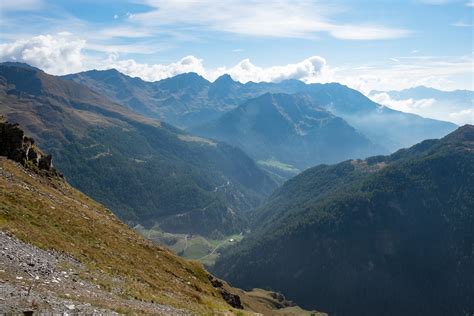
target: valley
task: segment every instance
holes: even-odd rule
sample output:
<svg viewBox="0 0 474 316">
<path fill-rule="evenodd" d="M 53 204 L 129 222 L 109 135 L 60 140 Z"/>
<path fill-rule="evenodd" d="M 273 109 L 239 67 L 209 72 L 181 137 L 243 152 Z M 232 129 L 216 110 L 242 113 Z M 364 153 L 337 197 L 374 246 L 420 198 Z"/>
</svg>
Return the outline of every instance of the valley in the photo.
<svg viewBox="0 0 474 316">
<path fill-rule="evenodd" d="M 0 240 L 2 248 L 0 255 L 0 310 L 8 314 L 29 313 L 55 313 L 181 315 L 229 314 L 242 315 L 275 314 L 294 315 L 295 304 L 285 300 L 281 294 L 259 290 L 263 295 L 280 299 L 262 301 L 252 293 L 235 288 L 209 274 L 199 263 L 178 257 L 166 248 L 160 247 L 145 239 L 119 220 L 111 211 L 69 185 L 60 173 L 49 164 L 43 164 L 43 157 L 47 157 L 17 125 L 0 120 Z"/>
<path fill-rule="evenodd" d="M 104 1 L 0 0 L 0 316 L 84 315 L 289 316 L 474 316 L 474 0 L 411 0 L 407 1 L 317 0 L 138 0 Z"/>
<path fill-rule="evenodd" d="M 214 236 L 204 237 L 200 235 L 184 234 L 175 234 L 162 231 L 158 227 L 154 227 L 147 229 L 141 226 L 137 226 L 133 228 L 143 236 L 157 244 L 168 248 L 178 255 L 187 259 L 194 260 L 202 263 L 207 267 L 212 267 L 222 250 L 241 241 L 243 237 L 243 233 L 226 236 Z"/>
</svg>

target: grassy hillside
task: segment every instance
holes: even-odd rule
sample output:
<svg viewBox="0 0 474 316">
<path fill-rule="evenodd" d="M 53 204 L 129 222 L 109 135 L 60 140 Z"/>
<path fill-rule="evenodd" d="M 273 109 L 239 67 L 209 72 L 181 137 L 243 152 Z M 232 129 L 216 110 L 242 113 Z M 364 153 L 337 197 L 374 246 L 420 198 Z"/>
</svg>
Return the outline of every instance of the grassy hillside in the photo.
<svg viewBox="0 0 474 316">
<path fill-rule="evenodd" d="M 281 291 L 303 306 L 309 308 L 316 306 L 335 315 L 468 315 L 474 312 L 474 251 L 474 126 L 467 125 L 440 140 L 429 140 L 389 156 L 378 156 L 363 160 L 353 160 L 330 166 L 324 165 L 310 169 L 290 180 L 270 198 L 269 202 L 255 213 L 254 232 L 234 247 L 228 248 L 216 263 L 213 271 L 238 286 L 246 288 L 261 287 Z"/>
<path fill-rule="evenodd" d="M 122 311 L 122 300 L 135 299 L 164 304 L 201 313 L 215 309 L 223 311 L 230 309 L 209 282 L 206 271 L 198 264 L 186 261 L 174 255 L 168 250 L 154 246 L 118 220 L 111 212 L 70 186 L 61 179 L 44 177 L 28 170 L 6 159 L 0 158 L 0 226 L 2 231 L 7 231 L 24 241 L 44 249 L 53 249 L 70 255 L 86 265 L 86 269 L 79 276 L 115 294 L 116 300 L 113 304 L 102 306 L 101 302 L 95 301 L 93 297 L 75 297 L 75 299 L 88 301 L 98 306 Z M 10 276 L 0 275 L 3 280 Z M 129 312 L 143 312 L 138 310 L 129 310 Z"/>
<path fill-rule="evenodd" d="M 249 293 L 233 288 L 209 275 L 199 263 L 186 260 L 142 237 L 123 223 L 106 208 L 70 186 L 50 164 L 45 164 L 38 154 L 48 158 L 18 126 L 0 121 L 0 216 L 0 241 L 2 248 L 0 255 L 0 290 L 8 295 L 8 300 L 0 299 L 0 311 L 10 313 L 36 312 L 51 313 L 108 313 L 182 315 L 252 315 L 256 312 L 268 315 L 279 313 L 284 306 L 263 306 Z M 238 302 L 239 308 L 231 308 L 229 301 Z M 262 292 L 266 295 L 277 295 L 267 292 Z M 294 315 L 293 311 L 284 315 Z"/>
<path fill-rule="evenodd" d="M 193 136 L 164 123 L 144 118 L 111 101 L 82 85 L 45 74 L 37 69 L 21 67 L 16 64 L 2 64 L 0 70 L 0 112 L 11 121 L 20 123 L 31 136 L 47 151 L 53 154 L 56 166 L 63 172 L 72 185 L 106 205 L 122 219 L 132 224 L 138 223 L 150 227 L 158 223 L 163 230 L 179 233 L 193 233 L 208 235 L 216 231 L 222 234 L 240 233 L 247 225 L 243 213 L 259 205 L 276 187 L 276 183 L 264 172 L 242 151 L 234 147 Z"/>
</svg>

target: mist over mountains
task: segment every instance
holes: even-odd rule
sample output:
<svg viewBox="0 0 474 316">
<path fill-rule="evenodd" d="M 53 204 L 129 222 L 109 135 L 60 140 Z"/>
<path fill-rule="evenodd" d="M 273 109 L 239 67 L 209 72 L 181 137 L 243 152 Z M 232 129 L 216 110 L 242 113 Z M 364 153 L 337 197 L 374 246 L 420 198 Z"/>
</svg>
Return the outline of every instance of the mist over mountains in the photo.
<svg viewBox="0 0 474 316">
<path fill-rule="evenodd" d="M 90 71 L 64 77 L 83 84 L 106 95 L 112 99 L 143 115 L 164 120 L 170 123 L 196 132 L 206 130 L 205 136 L 225 140 L 244 149 L 246 140 L 240 140 L 240 144 L 229 139 L 222 138 L 221 131 L 212 132 L 206 124 L 219 124 L 219 119 L 224 120 L 227 112 L 250 100 L 267 93 L 297 94 L 307 99 L 308 106 L 320 111 L 325 110 L 345 121 L 380 149 L 378 153 L 391 152 L 400 148 L 410 146 L 424 139 L 441 137 L 456 128 L 455 124 L 423 118 L 419 116 L 393 110 L 375 103 L 359 92 L 339 84 L 306 84 L 297 80 L 286 80 L 279 83 L 251 82 L 244 84 L 235 81 L 229 76 L 225 74 L 212 83 L 194 73 L 183 74 L 156 82 L 146 82 L 140 79 L 128 77 L 114 70 L 106 71 Z M 348 157 L 341 156 L 338 160 L 335 153 L 332 160 L 313 159 L 313 162 L 335 162 L 343 160 Z M 313 163 L 309 162 L 298 165 L 308 167 Z M 249 143 L 259 142 L 249 137 Z M 291 161 L 280 161 L 290 165 Z M 360 149 L 361 158 L 365 157 Z"/>
<path fill-rule="evenodd" d="M 18 63 L 1 63 L 0 68 L 0 114 L 11 122 L 20 124 L 39 146 L 54 156 L 54 165 L 72 185 L 108 207 L 119 219 L 159 244 L 176 249 L 177 253 L 205 263 L 211 271 L 248 291 L 228 288 L 253 306 L 251 310 L 293 309 L 294 302 L 309 310 L 323 310 L 332 315 L 417 314 L 471 313 L 473 273 L 472 259 L 473 161 L 474 129 L 399 111 L 376 103 L 359 92 L 340 84 L 307 84 L 292 79 L 276 83 L 238 83 L 226 74 L 211 83 L 193 72 L 155 82 L 149 82 L 127 76 L 115 70 L 85 72 L 61 77 L 49 75 L 37 68 Z M 192 309 L 201 310 L 199 299 Z M 209 277 L 218 288 L 225 286 Z M 256 287 L 283 293 L 263 292 Z M 208 289 L 205 277 L 200 287 Z M 234 296 L 227 296 L 237 306 Z"/>
</svg>

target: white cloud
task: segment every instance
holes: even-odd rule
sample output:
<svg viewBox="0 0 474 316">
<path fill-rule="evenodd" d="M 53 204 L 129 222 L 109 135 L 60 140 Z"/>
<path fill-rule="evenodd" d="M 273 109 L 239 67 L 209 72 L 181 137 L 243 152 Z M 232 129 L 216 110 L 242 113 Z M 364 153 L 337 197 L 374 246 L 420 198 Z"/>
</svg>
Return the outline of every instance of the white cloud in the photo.
<svg viewBox="0 0 474 316">
<path fill-rule="evenodd" d="M 400 111 L 414 113 L 422 115 L 421 113 L 433 106 L 436 100 L 432 98 L 414 100 L 413 98 L 399 100 L 393 99 L 386 92 L 379 93 L 370 95 L 370 98 L 375 102 L 389 107 Z"/>
<path fill-rule="evenodd" d="M 203 76 L 207 76 L 203 64 L 201 60 L 193 56 L 187 56 L 176 62 L 165 65 L 161 64 L 151 64 L 153 65 L 137 63 L 134 59 L 122 60 L 118 60 L 116 56 L 111 56 L 102 68 L 114 68 L 128 75 L 141 78 L 148 81 L 156 81 L 177 75 L 182 73 L 195 72 Z"/>
<path fill-rule="evenodd" d="M 144 3 L 154 8 L 154 10 L 143 13 L 134 14 L 129 17 L 132 22 L 151 27 L 172 25 L 179 29 L 196 28 L 204 28 L 210 30 L 257 36 L 314 38 L 319 33 L 324 32 L 338 39 L 355 40 L 377 40 L 404 37 L 410 34 L 408 30 L 397 28 L 391 28 L 379 25 L 339 24 L 330 20 L 335 13 L 341 13 L 343 9 L 332 4 L 309 0 L 281 0 L 277 1 L 255 0 L 244 1 L 238 0 L 217 1 L 211 0 L 177 0 L 173 1 L 161 0 L 143 0 Z"/>
<path fill-rule="evenodd" d="M 275 66 L 264 68 L 252 64 L 249 59 L 244 59 L 232 67 L 220 67 L 213 69 L 206 69 L 202 60 L 192 56 L 187 56 L 176 62 L 168 64 L 145 64 L 139 63 L 132 59 L 123 60 L 119 60 L 117 55 L 111 55 L 107 61 L 103 63 L 102 68 L 115 68 L 128 75 L 138 77 L 148 81 L 156 81 L 183 73 L 190 72 L 194 72 L 212 81 L 223 74 L 230 74 L 233 79 L 242 82 L 254 81 L 255 82 L 277 82 L 288 79 L 296 79 L 308 82 L 312 82 L 322 79 L 324 74 L 329 72 L 324 58 L 317 56 L 310 57 L 298 63 L 281 66 Z"/>
<path fill-rule="evenodd" d="M 297 79 L 307 82 L 311 82 L 319 78 L 326 69 L 326 60 L 319 56 L 313 56 L 297 63 L 280 66 L 274 66 L 265 68 L 259 67 L 251 63 L 250 59 L 244 59 L 236 65 L 230 68 L 222 67 L 218 68 L 208 75 L 212 79 L 227 72 L 233 79 L 242 82 L 246 82 L 250 81 L 259 82 L 263 81 L 268 82 L 277 82 L 288 79 Z"/>
<path fill-rule="evenodd" d="M 373 101 L 393 109 L 409 113 L 417 114 L 424 117 L 441 120 L 450 121 L 459 125 L 470 124 L 474 124 L 474 109 L 472 104 L 453 101 L 443 100 L 443 101 L 432 98 L 420 99 L 415 99 L 411 98 L 407 99 L 393 99 L 388 93 L 382 92 L 380 93 L 371 93 L 369 96 Z"/>
<path fill-rule="evenodd" d="M 12 43 L 0 44 L 0 60 L 12 60 L 27 63 L 40 68 L 52 74 L 65 74 L 75 71 L 79 71 L 83 69 L 83 57 L 81 51 L 85 45 L 85 40 L 76 40 L 70 39 L 70 34 L 65 32 L 56 36 L 48 35 L 41 35 L 25 40 L 18 40 Z"/>
<path fill-rule="evenodd" d="M 341 66 L 333 71 L 332 80 L 345 84 L 366 94 L 373 90 L 385 91 L 392 90 L 400 90 L 417 86 L 427 86 L 442 90 L 463 89 L 474 89 L 472 80 L 469 80 L 472 72 L 473 56 L 447 56 L 443 57 L 425 56 L 419 56 L 397 57 L 398 63 L 378 65 L 364 69 L 356 69 L 356 66 Z"/>
<path fill-rule="evenodd" d="M 474 124 L 474 109 L 465 109 L 458 112 L 454 112 L 449 114 L 450 118 L 453 122 L 457 122 L 461 125 L 466 124 Z"/>
<path fill-rule="evenodd" d="M 389 28 L 377 26 L 349 25 L 327 25 L 326 29 L 332 36 L 339 39 L 356 40 L 374 40 L 391 39 L 405 37 L 411 33 L 411 31 L 403 29 L 399 29 Z M 324 28 L 320 29 L 324 31 Z"/>
</svg>

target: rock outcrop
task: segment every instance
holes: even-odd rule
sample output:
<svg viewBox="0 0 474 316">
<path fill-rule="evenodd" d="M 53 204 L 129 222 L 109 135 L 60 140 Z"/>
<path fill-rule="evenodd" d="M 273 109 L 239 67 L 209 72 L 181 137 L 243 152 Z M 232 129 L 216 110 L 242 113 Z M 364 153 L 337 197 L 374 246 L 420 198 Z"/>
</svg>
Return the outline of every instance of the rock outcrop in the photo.
<svg viewBox="0 0 474 316">
<path fill-rule="evenodd" d="M 26 167 L 31 166 L 38 168 L 40 170 L 44 170 L 52 174 L 59 175 L 53 167 L 52 160 L 52 156 L 45 154 L 38 148 L 35 145 L 34 139 L 26 136 L 24 132 L 19 126 L 18 124 L 9 123 L 0 116 L 0 156 L 5 156 L 10 159 L 19 163 Z"/>
<path fill-rule="evenodd" d="M 242 309 L 244 309 L 243 308 L 240 297 L 238 295 L 230 293 L 227 289 L 224 288 L 224 283 L 220 280 L 209 274 L 208 277 L 213 287 L 217 289 L 220 293 L 225 301 L 231 306 L 235 308 Z"/>
</svg>

